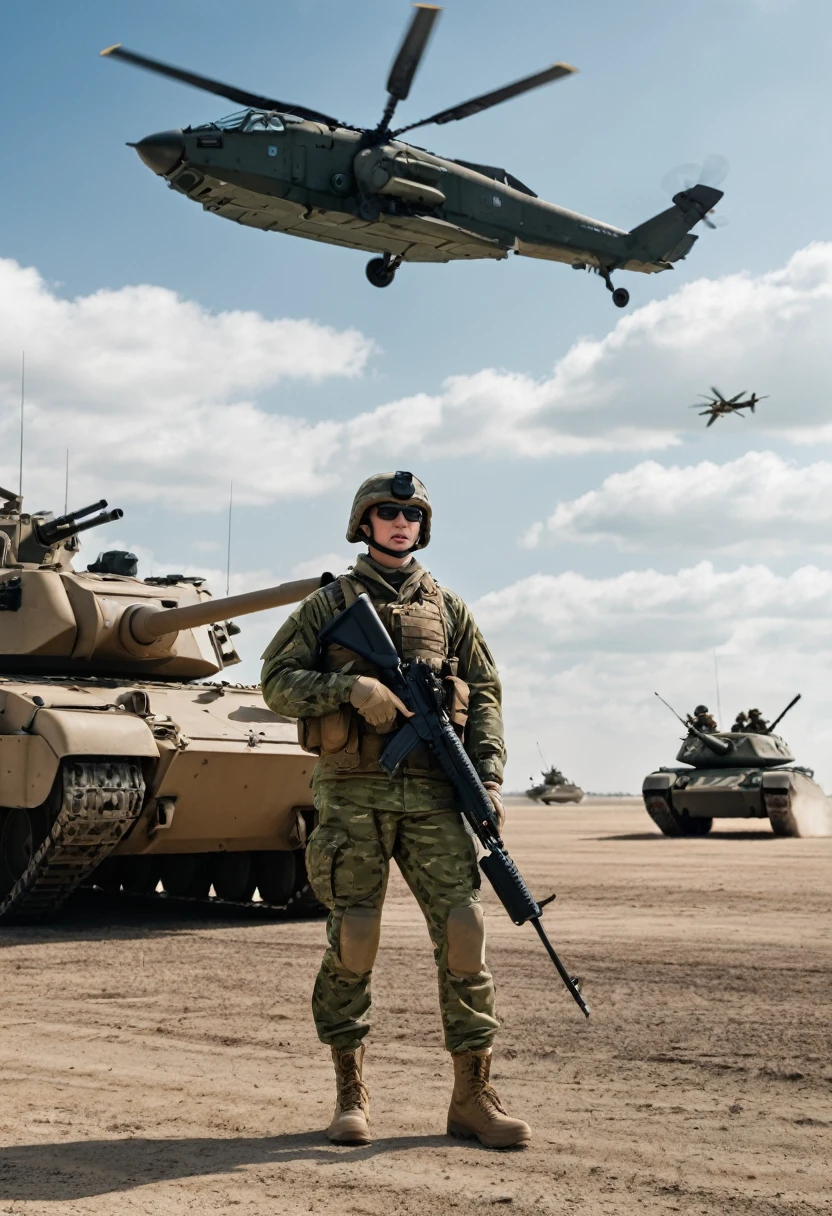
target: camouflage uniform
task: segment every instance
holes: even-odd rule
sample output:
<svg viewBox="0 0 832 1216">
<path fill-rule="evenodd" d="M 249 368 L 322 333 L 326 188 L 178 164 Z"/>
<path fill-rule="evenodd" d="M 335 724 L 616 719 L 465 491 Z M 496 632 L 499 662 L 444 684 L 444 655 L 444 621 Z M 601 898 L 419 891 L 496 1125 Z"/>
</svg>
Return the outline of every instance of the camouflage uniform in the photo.
<svg viewBox="0 0 832 1216">
<path fill-rule="evenodd" d="M 706 706 L 697 706 L 693 716 L 688 715 L 687 722 L 703 732 L 716 732 L 718 728 L 716 721 L 709 712 Z"/>
<path fill-rule="evenodd" d="M 374 671 L 354 655 L 335 647 L 318 657 L 317 634 L 353 595 L 366 591 L 404 658 L 426 657 L 438 671 L 451 672 L 450 686 L 467 685 L 469 696 L 463 743 L 482 780 L 502 782 L 504 755 L 500 685 L 494 662 L 465 603 L 452 592 L 439 588 L 415 559 L 395 573 L 362 555 L 348 575 L 312 595 L 292 613 L 264 655 L 262 682 L 265 700 L 275 712 L 300 718 L 302 737 L 310 749 L 321 749 L 312 784 L 319 818 L 306 852 L 312 890 L 330 910 L 327 928 L 329 944 L 314 988 L 313 1011 L 320 1040 L 340 1050 L 356 1050 L 369 1029 L 370 978 L 379 938 L 381 912 L 391 858 L 395 859 L 426 917 L 438 970 L 440 1005 L 447 1049 L 453 1054 L 489 1048 L 497 1029 L 493 982 L 484 960 L 484 935 L 475 848 L 455 808 L 455 794 L 428 750 L 416 747 L 396 778 L 390 780 L 376 763 L 385 739 L 353 711 L 348 701 L 356 676 Z"/>
</svg>

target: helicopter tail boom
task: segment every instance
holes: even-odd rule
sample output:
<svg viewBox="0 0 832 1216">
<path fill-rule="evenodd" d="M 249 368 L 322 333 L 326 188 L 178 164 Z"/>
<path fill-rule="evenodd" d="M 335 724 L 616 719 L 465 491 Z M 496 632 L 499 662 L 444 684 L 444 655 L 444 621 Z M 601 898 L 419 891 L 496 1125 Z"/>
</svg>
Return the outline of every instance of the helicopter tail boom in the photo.
<svg viewBox="0 0 832 1216">
<path fill-rule="evenodd" d="M 684 258 L 689 252 L 698 238 L 689 231 L 701 221 L 723 196 L 723 192 L 708 186 L 697 184 L 688 190 L 677 193 L 673 198 L 674 205 L 633 229 L 629 235 L 633 242 L 631 261 L 637 264 L 625 268 L 659 270 L 667 269 L 671 263 Z"/>
</svg>

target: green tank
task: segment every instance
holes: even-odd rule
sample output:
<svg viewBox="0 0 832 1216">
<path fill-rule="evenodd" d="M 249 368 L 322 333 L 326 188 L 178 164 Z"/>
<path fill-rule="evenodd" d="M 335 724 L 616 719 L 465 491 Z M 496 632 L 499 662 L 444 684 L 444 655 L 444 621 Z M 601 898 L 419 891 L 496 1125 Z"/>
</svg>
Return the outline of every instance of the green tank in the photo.
<svg viewBox="0 0 832 1216">
<path fill-rule="evenodd" d="M 681 767 L 662 767 L 646 776 L 642 789 L 646 811 L 666 836 L 704 836 L 710 831 L 715 818 L 749 818 L 768 819 L 775 835 L 792 836 L 823 834 L 827 831 L 828 801 L 809 768 L 796 765 L 789 747 L 780 736 L 772 733 L 704 732 L 691 727 L 677 754 Z"/>
<path fill-rule="evenodd" d="M 574 784 L 568 781 L 559 769 L 553 766 L 542 772 L 542 782 L 531 786 L 526 792 L 526 796 L 532 800 L 541 802 L 545 805 L 571 803 L 578 803 L 584 798 L 584 791 Z"/>
</svg>

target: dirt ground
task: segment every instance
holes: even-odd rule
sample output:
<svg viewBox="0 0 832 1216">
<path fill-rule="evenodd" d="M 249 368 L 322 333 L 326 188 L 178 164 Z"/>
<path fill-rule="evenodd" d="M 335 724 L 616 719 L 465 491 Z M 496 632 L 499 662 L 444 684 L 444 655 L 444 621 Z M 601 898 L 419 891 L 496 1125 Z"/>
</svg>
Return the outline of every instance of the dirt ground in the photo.
<svg viewBox="0 0 832 1216">
<path fill-rule="evenodd" d="M 832 1211 L 832 1117 L 830 884 L 832 839 L 776 839 L 755 820 L 700 840 L 662 839 L 634 798 L 547 809 L 516 800 L 506 841 L 536 894 L 559 893 L 545 920 L 568 966 L 581 975 L 593 1015 L 587 1023 L 566 994 L 531 928 L 514 928 L 487 892 L 490 963 L 496 978 L 503 1028 L 494 1057 L 497 1086 L 509 1108 L 531 1122 L 535 1140 L 526 1152 L 496 1153 L 447 1139 L 443 1133 L 451 1070 L 441 1046 L 429 944 L 417 908 L 397 874 L 391 886 L 374 984 L 375 1026 L 366 1059 L 375 1141 L 371 1148 L 331 1147 L 322 1134 L 332 1106 L 331 1064 L 311 1029 L 309 997 L 324 939 L 323 923 L 252 920 L 250 915 L 199 920 L 176 913 L 75 904 L 54 926 L 1 930 L 0 1213 L 152 1216 L 329 1213 L 345 1216 L 465 1216 L 501 1204 L 518 1213 L 740 1213 L 780 1216 Z"/>
</svg>

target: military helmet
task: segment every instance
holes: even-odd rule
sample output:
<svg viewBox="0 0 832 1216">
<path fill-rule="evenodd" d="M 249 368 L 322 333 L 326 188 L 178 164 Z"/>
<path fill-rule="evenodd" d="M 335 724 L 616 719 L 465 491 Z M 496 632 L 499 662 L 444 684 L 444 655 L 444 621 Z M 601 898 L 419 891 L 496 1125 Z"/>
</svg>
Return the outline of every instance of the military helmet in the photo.
<svg viewBox="0 0 832 1216">
<path fill-rule="evenodd" d="M 695 708 L 694 712 L 696 715 L 709 713 L 707 705 L 699 705 Z"/>
<path fill-rule="evenodd" d="M 423 508 L 424 516 L 418 541 L 412 548 L 417 549 L 426 547 L 430 539 L 432 512 L 428 493 L 423 483 L 408 471 L 398 470 L 394 473 L 388 472 L 373 475 L 365 480 L 358 489 L 352 504 L 346 536 L 349 543 L 359 543 L 368 539 L 359 527 L 366 513 L 372 506 L 387 502 L 399 502 L 403 505 L 414 505 Z"/>
<path fill-rule="evenodd" d="M 758 708 L 753 708 L 749 710 L 749 716 L 761 716 L 761 712 Z"/>
</svg>

